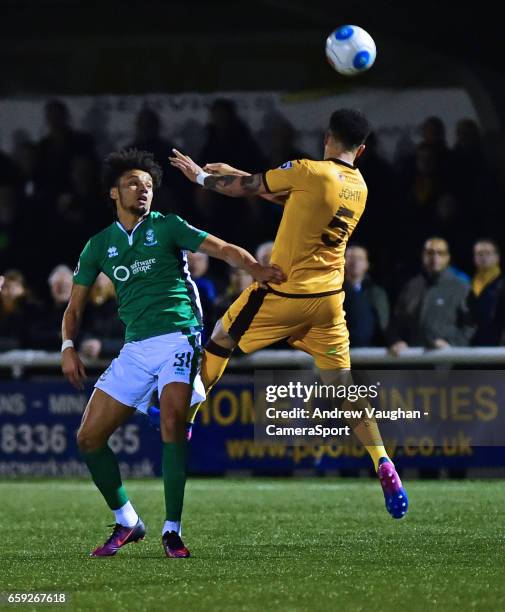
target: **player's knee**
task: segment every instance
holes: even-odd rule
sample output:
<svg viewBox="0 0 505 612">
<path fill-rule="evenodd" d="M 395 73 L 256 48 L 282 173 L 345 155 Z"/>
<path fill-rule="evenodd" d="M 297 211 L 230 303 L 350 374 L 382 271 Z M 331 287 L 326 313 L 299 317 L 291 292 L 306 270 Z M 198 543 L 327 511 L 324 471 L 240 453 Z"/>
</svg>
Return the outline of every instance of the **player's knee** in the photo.
<svg viewBox="0 0 505 612">
<path fill-rule="evenodd" d="M 87 429 L 81 427 L 78 431 L 76 436 L 78 448 L 81 453 L 87 453 L 96 451 L 103 447 L 106 441 L 100 436 L 92 432 Z"/>
</svg>

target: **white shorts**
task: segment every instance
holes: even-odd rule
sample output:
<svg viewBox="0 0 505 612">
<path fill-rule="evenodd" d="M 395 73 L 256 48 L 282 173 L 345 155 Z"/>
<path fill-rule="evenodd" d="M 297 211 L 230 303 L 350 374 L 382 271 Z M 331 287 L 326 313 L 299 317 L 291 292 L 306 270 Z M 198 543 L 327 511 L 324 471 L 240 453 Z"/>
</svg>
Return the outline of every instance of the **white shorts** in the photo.
<svg viewBox="0 0 505 612">
<path fill-rule="evenodd" d="M 205 391 L 200 375 L 201 347 L 200 332 L 195 332 L 189 335 L 179 332 L 175 332 L 138 341 L 129 342 L 123 346 L 118 357 L 114 359 L 95 384 L 95 388 L 100 389 L 118 401 L 145 414 L 152 403 L 152 395 L 156 390 L 159 398 L 165 385 L 174 382 L 181 382 L 193 385 L 191 405 L 205 401 Z"/>
</svg>

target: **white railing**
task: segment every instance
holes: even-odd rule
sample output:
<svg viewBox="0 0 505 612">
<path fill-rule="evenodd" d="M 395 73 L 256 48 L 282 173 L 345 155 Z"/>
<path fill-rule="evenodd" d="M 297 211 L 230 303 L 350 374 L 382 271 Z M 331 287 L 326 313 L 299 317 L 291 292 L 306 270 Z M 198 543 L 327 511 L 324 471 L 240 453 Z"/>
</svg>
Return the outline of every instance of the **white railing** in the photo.
<svg viewBox="0 0 505 612">
<path fill-rule="evenodd" d="M 437 365 L 495 365 L 499 369 L 505 365 L 505 347 L 472 347 L 429 350 L 422 348 L 408 348 L 398 357 L 393 356 L 385 348 L 361 348 L 351 350 L 351 361 L 354 366 L 384 366 L 393 367 Z M 252 354 L 233 358 L 230 363 L 230 369 L 237 370 L 268 368 L 276 369 L 305 368 L 312 368 L 313 361 L 309 355 L 300 351 L 288 350 L 263 350 Z M 15 350 L 0 353 L 0 369 L 10 369 L 12 377 L 17 378 L 22 376 L 26 368 L 40 367 L 60 371 L 60 353 L 28 350 Z M 84 363 L 94 368 L 105 368 L 110 360 L 92 360 L 88 360 Z"/>
</svg>

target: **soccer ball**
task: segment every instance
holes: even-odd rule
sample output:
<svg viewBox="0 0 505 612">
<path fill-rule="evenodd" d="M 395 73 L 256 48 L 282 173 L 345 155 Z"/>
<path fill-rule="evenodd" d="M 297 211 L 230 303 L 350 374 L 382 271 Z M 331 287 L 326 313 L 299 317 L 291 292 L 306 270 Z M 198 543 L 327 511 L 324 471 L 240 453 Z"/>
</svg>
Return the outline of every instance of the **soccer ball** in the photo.
<svg viewBox="0 0 505 612">
<path fill-rule="evenodd" d="M 376 56 L 376 48 L 373 38 L 363 29 L 354 25 L 344 25 L 332 32 L 328 37 L 326 41 L 326 55 L 328 60 L 331 65 L 338 73 L 348 76 L 359 74 L 369 69 L 374 63 Z"/>
</svg>

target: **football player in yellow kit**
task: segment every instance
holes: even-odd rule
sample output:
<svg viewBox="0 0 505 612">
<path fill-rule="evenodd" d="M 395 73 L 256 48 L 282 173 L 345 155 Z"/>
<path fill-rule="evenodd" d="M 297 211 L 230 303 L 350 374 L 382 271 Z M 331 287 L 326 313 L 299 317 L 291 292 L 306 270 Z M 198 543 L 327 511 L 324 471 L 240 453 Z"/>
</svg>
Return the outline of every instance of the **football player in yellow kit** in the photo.
<svg viewBox="0 0 505 612">
<path fill-rule="evenodd" d="M 344 256 L 347 242 L 364 211 L 367 195 L 367 185 L 354 163 L 364 150 L 370 127 L 366 117 L 358 111 L 341 108 L 332 114 L 326 134 L 323 160 L 315 161 L 304 159 L 289 161 L 278 168 L 252 175 L 223 164 L 209 164 L 203 169 L 176 149 L 170 163 L 182 171 L 187 178 L 205 188 L 233 197 L 257 195 L 278 201 L 284 208 L 270 262 L 279 266 L 287 276 L 286 281 L 273 287 L 255 282 L 242 293 L 218 322 L 204 352 L 202 367 L 202 377 L 206 390 L 210 390 L 223 374 L 233 349 L 237 346 L 247 354 L 287 338 L 290 345 L 311 354 L 324 384 L 348 384 L 350 380 L 349 338 L 343 305 Z M 365 418 L 351 423 L 355 435 L 364 444 L 372 459 L 383 489 L 387 509 L 394 518 L 402 518 L 408 510 L 408 499 L 399 477 L 385 449 L 375 420 Z"/>
</svg>

